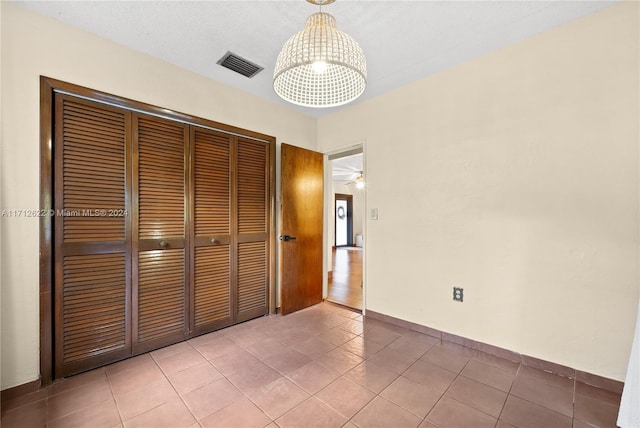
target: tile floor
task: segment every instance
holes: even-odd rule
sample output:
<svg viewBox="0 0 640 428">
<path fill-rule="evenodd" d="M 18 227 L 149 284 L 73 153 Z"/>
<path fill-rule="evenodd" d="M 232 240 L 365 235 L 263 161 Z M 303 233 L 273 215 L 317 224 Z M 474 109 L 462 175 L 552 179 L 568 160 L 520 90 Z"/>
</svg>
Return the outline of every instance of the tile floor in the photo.
<svg viewBox="0 0 640 428">
<path fill-rule="evenodd" d="M 3 404 L 1 422 L 2 427 L 226 427 L 360 427 L 483 428 L 614 427 L 620 396 L 615 394 L 465 348 L 376 320 L 363 320 L 361 315 L 328 302 L 291 315 L 265 317 L 66 379 L 38 392 Z"/>
</svg>

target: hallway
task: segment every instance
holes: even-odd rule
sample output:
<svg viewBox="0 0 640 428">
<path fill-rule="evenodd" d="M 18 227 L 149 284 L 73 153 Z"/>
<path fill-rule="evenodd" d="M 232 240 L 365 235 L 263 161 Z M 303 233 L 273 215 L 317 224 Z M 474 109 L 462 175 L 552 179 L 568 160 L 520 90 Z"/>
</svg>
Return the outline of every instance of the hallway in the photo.
<svg viewBox="0 0 640 428">
<path fill-rule="evenodd" d="M 327 300 L 336 303 L 361 311 L 363 307 L 362 296 L 363 262 L 363 251 L 361 247 L 340 247 L 333 250 L 333 263 L 332 276 L 328 282 L 328 291 Z"/>
</svg>

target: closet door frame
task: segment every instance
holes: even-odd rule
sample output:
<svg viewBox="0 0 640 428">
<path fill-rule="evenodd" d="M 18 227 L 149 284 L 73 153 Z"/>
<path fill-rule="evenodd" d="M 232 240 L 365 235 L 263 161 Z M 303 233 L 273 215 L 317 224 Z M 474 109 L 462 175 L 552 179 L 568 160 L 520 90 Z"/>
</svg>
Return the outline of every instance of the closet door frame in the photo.
<svg viewBox="0 0 640 428">
<path fill-rule="evenodd" d="M 233 135 L 246 137 L 266 142 L 269 146 L 268 185 L 268 222 L 269 226 L 267 255 L 269 279 L 268 283 L 269 313 L 276 313 L 276 290 L 274 285 L 276 281 L 277 254 L 276 249 L 276 137 L 174 111 L 44 76 L 40 76 L 40 189 L 39 222 L 39 295 L 40 317 L 40 386 L 50 385 L 54 379 L 54 320 L 55 312 L 53 295 L 54 291 L 54 240 L 55 218 L 49 214 L 54 208 L 54 120 L 55 107 L 54 98 L 55 93 L 65 94 L 171 120 L 212 129 Z"/>
</svg>

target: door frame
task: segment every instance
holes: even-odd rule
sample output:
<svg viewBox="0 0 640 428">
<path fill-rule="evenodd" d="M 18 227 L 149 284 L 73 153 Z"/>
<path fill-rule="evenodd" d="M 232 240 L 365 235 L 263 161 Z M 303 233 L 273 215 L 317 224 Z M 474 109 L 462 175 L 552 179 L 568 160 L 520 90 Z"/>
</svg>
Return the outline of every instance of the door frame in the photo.
<svg viewBox="0 0 640 428">
<path fill-rule="evenodd" d="M 331 162 L 334 159 L 351 155 L 362 153 L 363 157 L 363 171 L 367 171 L 367 141 L 365 139 L 347 145 L 341 146 L 324 152 L 324 181 L 325 189 L 333 189 L 333 184 Z M 334 209 L 334 202 L 333 191 L 326 191 L 324 201 L 324 237 L 323 268 L 323 300 L 327 298 L 328 292 L 328 277 L 329 267 L 332 267 L 332 245 L 330 245 L 329 226 L 330 219 L 332 218 Z M 366 315 L 367 291 L 367 247 L 369 240 L 364 238 L 363 246 L 362 299 L 363 305 L 361 314 Z M 367 236 L 368 222 L 368 185 L 362 189 L 364 198 L 363 227 L 363 233 L 365 237 Z"/>
<path fill-rule="evenodd" d="M 65 93 L 98 102 L 113 105 L 167 119 L 204 127 L 235 135 L 239 135 L 263 141 L 269 144 L 268 154 L 269 158 L 268 184 L 269 188 L 268 200 L 269 230 L 267 239 L 269 254 L 268 309 L 271 314 L 275 313 L 276 307 L 277 270 L 276 265 L 277 252 L 276 243 L 277 226 L 276 199 L 276 141 L 275 137 L 156 106 L 44 76 L 40 76 L 40 176 L 39 227 L 39 271 L 40 387 L 53 383 L 54 369 L 54 297 L 53 277 L 54 263 L 54 217 L 48 214 L 53 212 L 54 183 L 53 178 L 54 128 L 53 124 L 54 92 Z"/>
</svg>

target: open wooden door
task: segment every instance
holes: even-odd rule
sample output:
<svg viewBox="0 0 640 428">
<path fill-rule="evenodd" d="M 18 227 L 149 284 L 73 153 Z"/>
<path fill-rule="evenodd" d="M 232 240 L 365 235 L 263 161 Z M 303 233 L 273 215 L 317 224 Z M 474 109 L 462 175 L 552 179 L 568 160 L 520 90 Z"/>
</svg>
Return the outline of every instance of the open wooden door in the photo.
<svg viewBox="0 0 640 428">
<path fill-rule="evenodd" d="M 321 153 L 285 144 L 281 145 L 281 174 L 282 180 L 281 203 L 281 234 L 280 238 L 281 262 L 281 275 L 280 306 L 282 314 L 287 314 L 321 302 L 322 298 L 323 222 L 323 157 Z"/>
</svg>

